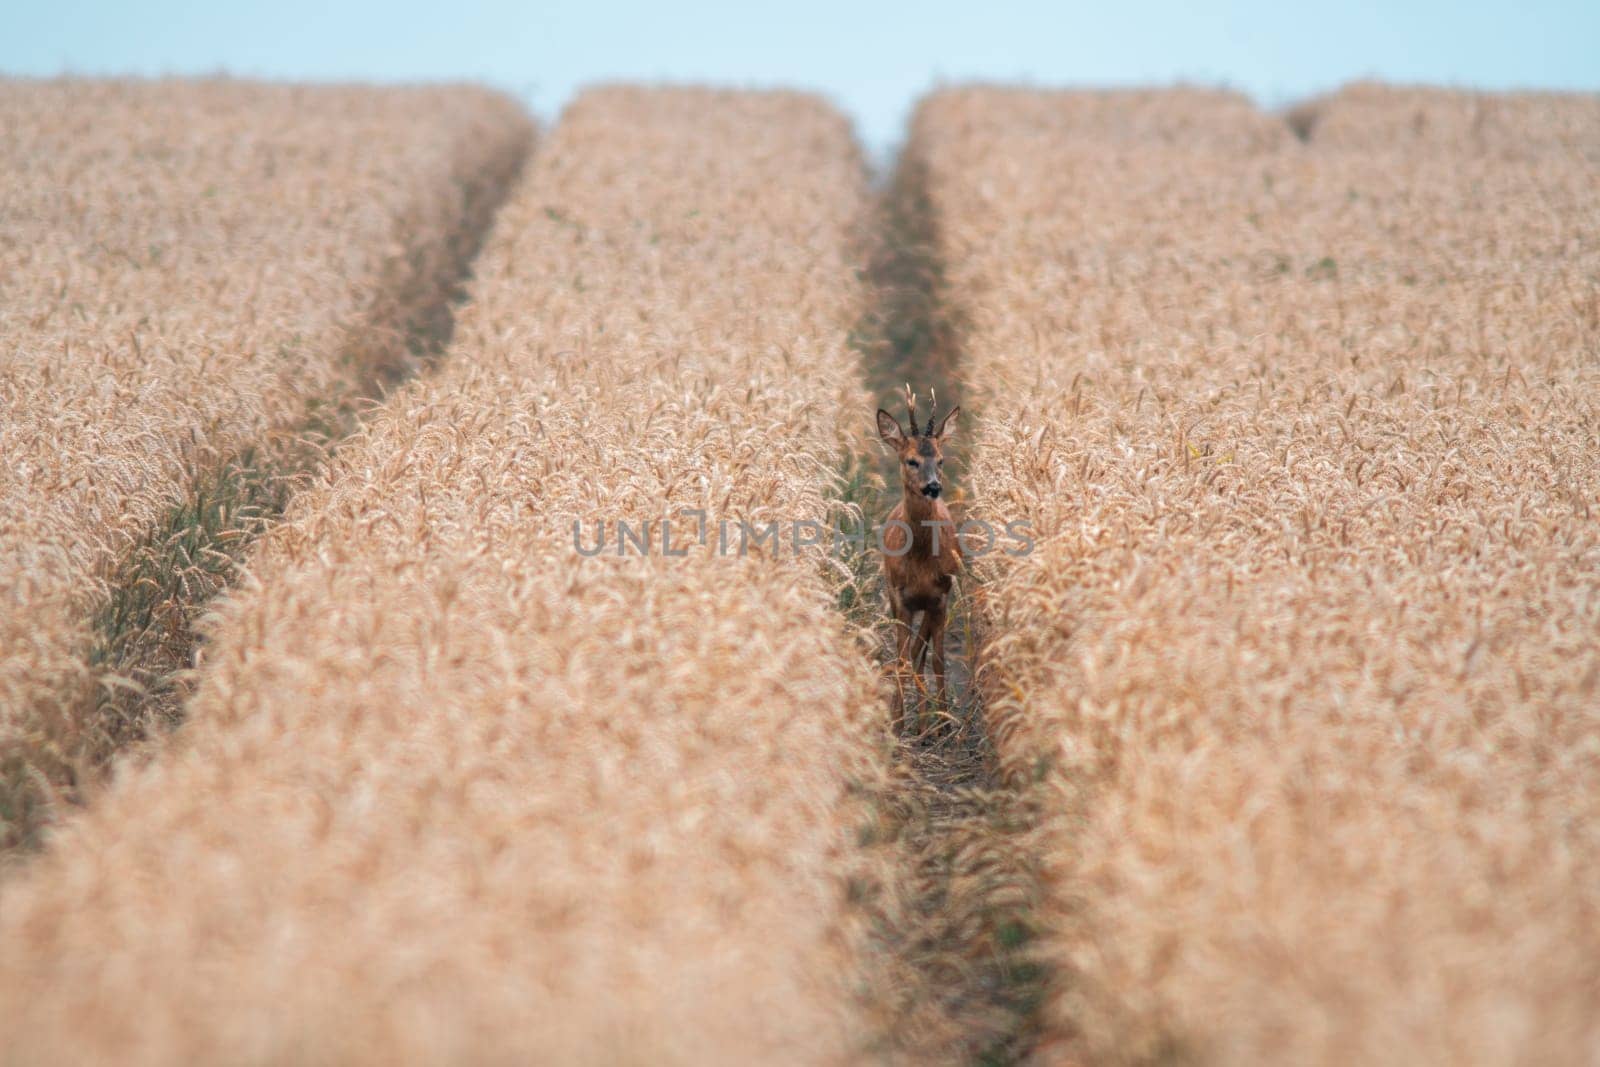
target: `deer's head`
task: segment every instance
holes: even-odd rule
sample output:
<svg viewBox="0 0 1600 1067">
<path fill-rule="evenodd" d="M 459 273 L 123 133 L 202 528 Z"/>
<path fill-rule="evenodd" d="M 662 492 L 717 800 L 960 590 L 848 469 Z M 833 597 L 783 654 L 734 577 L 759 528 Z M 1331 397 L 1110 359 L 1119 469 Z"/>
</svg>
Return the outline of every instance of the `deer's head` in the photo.
<svg viewBox="0 0 1600 1067">
<path fill-rule="evenodd" d="M 877 426 L 881 439 L 896 452 L 903 486 L 907 497 L 920 496 L 936 500 L 944 490 L 942 466 L 944 444 L 954 427 L 960 407 L 955 407 L 935 422 L 936 398 L 934 402 L 935 412 L 930 414 L 925 427 L 919 431 L 915 396 L 907 386 L 905 392 L 909 421 L 909 431 L 902 430 L 896 418 L 881 408 L 877 410 Z"/>
</svg>

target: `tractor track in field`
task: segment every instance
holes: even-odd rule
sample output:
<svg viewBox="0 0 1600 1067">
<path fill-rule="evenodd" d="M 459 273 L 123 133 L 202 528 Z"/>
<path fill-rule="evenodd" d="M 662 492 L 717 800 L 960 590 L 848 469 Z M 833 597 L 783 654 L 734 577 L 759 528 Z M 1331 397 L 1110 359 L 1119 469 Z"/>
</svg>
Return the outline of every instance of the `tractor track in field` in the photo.
<svg viewBox="0 0 1600 1067">
<path fill-rule="evenodd" d="M 970 572 L 959 579 L 947 637 L 951 699 L 946 707 L 930 699 L 895 739 L 887 784 L 874 800 L 876 842 L 888 848 L 893 874 L 875 918 L 878 936 L 890 959 L 887 1047 L 892 1058 L 921 1062 L 1003 1064 L 1024 1061 L 1038 1040 L 1038 1010 L 1048 975 L 1033 949 L 1032 916 L 1039 892 L 1030 834 L 1036 821 L 1027 792 L 1002 781 L 976 678 L 983 633 Z M 943 411 L 960 402 L 969 434 L 974 403 L 960 381 L 959 308 L 946 296 L 935 214 L 926 194 L 923 164 L 912 141 L 879 195 L 868 257 L 870 307 L 856 335 L 870 389 L 880 404 L 899 414 L 897 397 L 904 382 L 923 395 L 936 388 Z M 881 635 L 881 663 L 893 655 L 875 554 L 859 574 L 867 592 L 856 599 L 862 618 Z M 897 499 L 898 481 L 889 470 L 856 500 L 870 522 L 880 521 Z M 957 435 L 949 448 L 958 492 L 969 498 L 974 488 L 964 483 L 966 449 Z M 961 519 L 960 496 L 952 508 Z"/>
<path fill-rule="evenodd" d="M 349 330 L 348 359 L 363 370 L 351 389 L 339 396 L 309 399 L 302 422 L 258 447 L 208 459 L 195 470 L 184 497 L 108 572 L 106 595 L 93 614 L 86 660 L 95 678 L 94 706 L 83 714 L 92 736 L 60 763 L 53 781 L 29 767 L 27 758 L 0 747 L 0 877 L 41 848 L 50 826 L 87 801 L 117 760 L 134 758 L 180 725 L 205 639 L 200 621 L 213 601 L 235 582 L 252 545 L 282 517 L 294 494 L 312 478 L 359 422 L 360 409 L 442 358 L 454 330 L 455 310 L 465 300 L 475 258 L 533 149 L 531 140 L 508 144 L 476 183 L 463 188 L 462 212 L 436 267 L 421 267 L 401 257 L 393 262 L 395 289 L 370 310 L 373 323 L 354 324 Z M 389 324 L 389 330 L 367 330 L 371 324 Z"/>
</svg>

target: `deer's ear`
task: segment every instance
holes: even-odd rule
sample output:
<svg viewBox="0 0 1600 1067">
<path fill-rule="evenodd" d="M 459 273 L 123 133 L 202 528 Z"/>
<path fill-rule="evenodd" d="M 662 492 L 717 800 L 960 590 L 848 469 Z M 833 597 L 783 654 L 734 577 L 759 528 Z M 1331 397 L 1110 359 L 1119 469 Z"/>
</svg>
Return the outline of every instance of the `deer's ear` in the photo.
<svg viewBox="0 0 1600 1067">
<path fill-rule="evenodd" d="M 880 408 L 877 412 L 876 418 L 878 431 L 881 439 L 888 444 L 897 448 L 904 443 L 905 437 L 896 419 L 886 411 Z"/>
<path fill-rule="evenodd" d="M 934 435 L 941 440 L 945 439 L 955 428 L 957 421 L 957 417 L 961 409 L 957 406 L 951 409 L 940 422 Z"/>
</svg>

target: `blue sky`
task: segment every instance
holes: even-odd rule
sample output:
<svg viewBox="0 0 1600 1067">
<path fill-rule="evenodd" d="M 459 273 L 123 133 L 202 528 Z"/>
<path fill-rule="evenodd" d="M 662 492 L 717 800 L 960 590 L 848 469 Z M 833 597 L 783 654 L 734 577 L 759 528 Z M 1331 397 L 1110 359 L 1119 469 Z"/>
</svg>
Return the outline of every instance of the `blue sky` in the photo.
<svg viewBox="0 0 1600 1067">
<path fill-rule="evenodd" d="M 1275 106 L 1363 76 L 1489 88 L 1529 87 L 1600 90 L 1600 0 L 1529 0 L 1518 5 L 1432 1 L 1311 5 L 1245 0 L 1199 6 L 1179 0 L 1047 4 L 1015 2 L 880 5 L 817 0 L 762 7 L 753 3 L 415 3 L 404 1 L 327 4 L 292 0 L 271 4 L 17 0 L 0 20 L 0 71 L 12 74 L 215 73 L 297 79 L 480 80 L 511 90 L 548 118 L 585 82 L 623 78 L 794 85 L 824 91 L 855 118 L 864 141 L 880 151 L 899 139 L 906 110 L 918 94 L 941 82 L 980 79 L 1025 80 L 1041 84 L 1106 85 L 1184 81 L 1233 86 Z"/>
</svg>

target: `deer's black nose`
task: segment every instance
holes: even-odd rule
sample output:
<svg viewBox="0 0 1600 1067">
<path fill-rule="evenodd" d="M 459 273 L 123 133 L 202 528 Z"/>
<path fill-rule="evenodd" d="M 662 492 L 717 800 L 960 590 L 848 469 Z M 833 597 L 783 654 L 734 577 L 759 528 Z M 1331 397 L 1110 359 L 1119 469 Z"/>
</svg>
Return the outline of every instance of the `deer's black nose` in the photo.
<svg viewBox="0 0 1600 1067">
<path fill-rule="evenodd" d="M 935 481 L 925 486 L 922 491 L 925 496 L 934 499 L 938 498 L 942 490 L 941 485 Z"/>
</svg>

